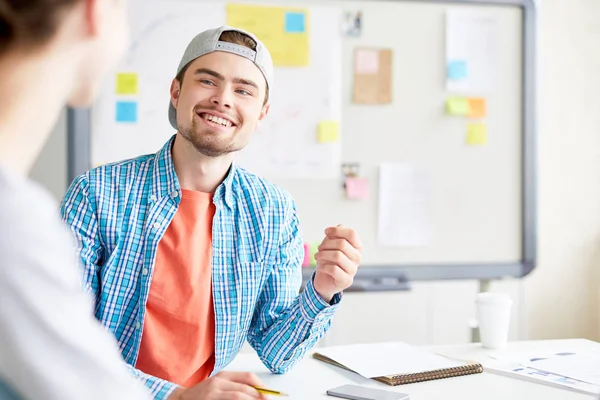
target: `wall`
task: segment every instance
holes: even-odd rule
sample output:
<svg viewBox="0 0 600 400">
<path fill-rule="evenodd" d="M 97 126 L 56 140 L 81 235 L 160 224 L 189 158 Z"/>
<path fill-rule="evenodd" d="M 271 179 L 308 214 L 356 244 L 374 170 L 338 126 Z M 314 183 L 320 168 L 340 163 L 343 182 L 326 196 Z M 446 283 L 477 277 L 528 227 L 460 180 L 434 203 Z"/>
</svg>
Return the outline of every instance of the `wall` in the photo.
<svg viewBox="0 0 600 400">
<path fill-rule="evenodd" d="M 539 194 L 539 247 L 540 263 L 536 271 L 525 282 L 526 312 L 530 338 L 585 337 L 600 340 L 600 304 L 598 270 L 600 266 L 600 25 L 597 20 L 600 15 L 600 2 L 593 0 L 544 0 L 540 6 L 539 81 L 539 165 L 540 171 Z"/>
<path fill-rule="evenodd" d="M 593 0 L 544 0 L 539 6 L 539 73 L 539 108 L 538 112 L 539 144 L 539 264 L 535 271 L 521 282 L 506 282 L 493 284 L 491 289 L 508 291 L 515 298 L 517 307 L 513 320 L 511 339 L 541 339 L 582 337 L 600 341 L 600 23 L 600 2 Z M 470 305 L 476 285 L 472 282 L 415 283 L 413 292 L 388 295 L 375 295 L 370 298 L 353 295 L 349 306 L 342 309 L 324 343 L 331 344 L 355 341 L 387 340 L 396 337 L 420 344 L 464 341 L 466 337 L 464 325 L 472 309 Z M 377 322 L 373 315 L 389 319 L 386 323 Z M 361 320 L 358 313 L 366 315 Z"/>
<path fill-rule="evenodd" d="M 600 340 L 600 49 L 600 3 L 596 0 L 544 0 L 539 9 L 539 258 L 539 267 L 525 281 L 494 284 L 492 288 L 506 290 L 514 294 L 518 301 L 516 323 L 520 323 L 518 331 L 512 333 L 512 338 L 529 339 L 580 337 Z M 415 283 L 413 292 L 390 295 L 356 295 L 347 298 L 349 306 L 340 311 L 327 341 L 346 342 L 356 339 L 402 336 L 419 343 L 461 341 L 469 335 L 464 326 L 471 311 L 469 300 L 476 287 L 475 282 L 441 282 L 437 283 Z M 62 118 L 32 172 L 32 176 L 46 185 L 59 199 L 66 189 L 65 122 Z M 399 321 L 395 331 L 387 333 L 367 317 L 357 318 L 354 310 L 364 309 L 364 315 L 392 315 Z M 457 319 L 449 320 L 449 313 L 460 315 Z"/>
</svg>

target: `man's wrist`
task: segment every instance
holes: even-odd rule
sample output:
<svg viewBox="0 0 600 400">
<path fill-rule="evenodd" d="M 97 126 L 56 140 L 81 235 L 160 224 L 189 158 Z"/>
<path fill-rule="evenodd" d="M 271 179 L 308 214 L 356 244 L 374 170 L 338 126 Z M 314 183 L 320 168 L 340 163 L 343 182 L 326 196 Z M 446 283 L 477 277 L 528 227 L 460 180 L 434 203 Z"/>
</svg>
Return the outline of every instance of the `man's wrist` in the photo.
<svg viewBox="0 0 600 400">
<path fill-rule="evenodd" d="M 322 300 L 326 302 L 328 304 L 330 304 L 335 294 L 336 293 L 332 293 L 330 294 L 326 292 L 323 292 L 315 288 L 316 293 L 320 296 Z"/>
<path fill-rule="evenodd" d="M 168 400 L 184 400 L 182 397 L 182 396 L 185 391 L 186 390 L 182 388 L 178 388 L 174 390 L 168 398 Z"/>
</svg>

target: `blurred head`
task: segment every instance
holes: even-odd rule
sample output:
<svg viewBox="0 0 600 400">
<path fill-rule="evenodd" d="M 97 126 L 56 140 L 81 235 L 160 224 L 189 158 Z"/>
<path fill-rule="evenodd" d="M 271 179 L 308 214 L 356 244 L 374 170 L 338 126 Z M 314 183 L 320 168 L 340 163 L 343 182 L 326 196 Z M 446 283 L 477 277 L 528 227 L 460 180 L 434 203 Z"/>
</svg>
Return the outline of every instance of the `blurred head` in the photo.
<svg viewBox="0 0 600 400">
<path fill-rule="evenodd" d="M 126 48 L 128 37 L 125 0 L 0 0 L 0 59 L 13 55 L 25 57 L 45 56 L 49 51 L 63 51 L 65 63 L 75 63 L 69 67 L 74 71 L 71 82 L 65 82 L 71 89 L 68 101 L 70 106 L 86 106 L 91 103 L 105 73 L 112 69 Z"/>
<path fill-rule="evenodd" d="M 192 60 L 181 67 L 171 86 L 171 100 L 170 117 L 171 123 L 185 139 L 191 143 L 198 152 L 207 156 L 216 157 L 243 149 L 258 126 L 269 110 L 269 86 L 266 79 L 272 80 L 272 62 L 267 50 L 257 39 L 245 33 L 233 30 L 211 30 L 216 36 L 203 38 L 201 33 L 189 46 L 185 54 L 192 54 Z M 214 51 L 206 51 L 207 42 L 211 47 L 216 43 L 220 43 Z M 232 51 L 224 50 L 229 47 L 223 44 L 230 43 L 241 47 L 231 46 Z M 194 53 L 207 53 L 193 59 Z"/>
</svg>

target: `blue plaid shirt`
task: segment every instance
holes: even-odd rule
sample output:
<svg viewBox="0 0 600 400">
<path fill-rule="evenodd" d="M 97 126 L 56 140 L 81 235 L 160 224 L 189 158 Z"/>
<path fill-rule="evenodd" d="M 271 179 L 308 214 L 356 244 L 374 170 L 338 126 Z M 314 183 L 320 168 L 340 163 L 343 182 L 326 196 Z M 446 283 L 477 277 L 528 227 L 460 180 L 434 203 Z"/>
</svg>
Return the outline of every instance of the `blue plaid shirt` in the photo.
<svg viewBox="0 0 600 400">
<path fill-rule="evenodd" d="M 277 187 L 233 164 L 228 175 L 216 190 L 213 198 L 216 208 L 213 222 L 212 263 L 212 278 L 215 318 L 215 366 L 213 374 L 221 370 L 233 360 L 247 339 L 265 365 L 274 373 L 282 373 L 293 367 L 324 334 L 330 325 L 332 316 L 341 298 L 338 293 L 329 305 L 316 293 L 311 278 L 299 295 L 302 282 L 301 269 L 303 250 L 295 204 L 288 194 Z M 96 298 L 96 318 L 113 333 L 118 341 L 123 357 L 135 375 L 141 378 L 157 399 L 166 399 L 177 386 L 134 369 L 141 342 L 146 306 L 158 244 L 178 208 L 181 191 L 172 161 L 171 150 L 175 135 L 158 153 L 95 168 L 75 179 L 63 200 L 61 210 L 63 218 L 75 234 L 84 268 L 84 283 Z"/>
</svg>

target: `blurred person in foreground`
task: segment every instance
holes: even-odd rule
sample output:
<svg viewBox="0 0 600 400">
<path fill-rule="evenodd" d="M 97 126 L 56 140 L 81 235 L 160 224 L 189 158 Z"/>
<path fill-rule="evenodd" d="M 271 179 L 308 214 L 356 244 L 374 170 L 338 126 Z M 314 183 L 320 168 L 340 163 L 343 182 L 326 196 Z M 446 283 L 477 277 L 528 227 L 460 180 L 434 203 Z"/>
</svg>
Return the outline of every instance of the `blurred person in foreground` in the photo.
<svg viewBox="0 0 600 400">
<path fill-rule="evenodd" d="M 27 178 L 30 169 L 65 106 L 86 107 L 91 104 L 104 75 L 114 66 L 126 47 L 128 36 L 125 0 L 0 0 L 0 154 L 0 398 L 57 400 L 86 399 L 148 399 L 150 395 L 139 381 L 134 378 L 121 357 L 116 341 L 93 316 L 93 302 L 84 291 L 74 251 L 75 243 L 60 220 L 55 203 L 47 192 Z M 243 399 L 262 398 L 252 386 L 261 384 L 253 374 L 227 372 L 189 390 L 182 399 Z"/>
</svg>

